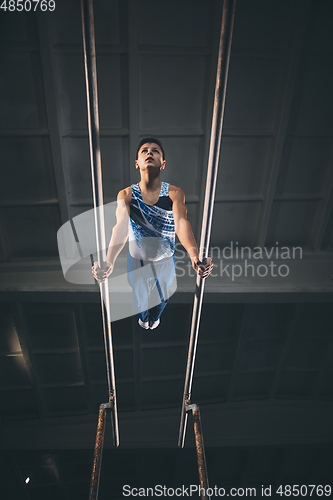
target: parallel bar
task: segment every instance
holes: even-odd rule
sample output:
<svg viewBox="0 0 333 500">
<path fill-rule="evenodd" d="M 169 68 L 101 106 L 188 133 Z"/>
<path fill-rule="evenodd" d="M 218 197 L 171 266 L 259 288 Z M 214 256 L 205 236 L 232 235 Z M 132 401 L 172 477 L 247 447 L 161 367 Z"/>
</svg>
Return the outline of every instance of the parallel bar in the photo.
<svg viewBox="0 0 333 500">
<path fill-rule="evenodd" d="M 105 430 L 105 422 L 106 412 L 109 405 L 101 404 L 99 410 L 99 414 L 95 445 L 94 454 L 92 473 L 90 488 L 89 500 L 96 500 L 98 497 L 99 484 L 103 449 Z"/>
<path fill-rule="evenodd" d="M 105 293 L 104 297 L 109 298 L 108 282 L 100 284 L 101 294 L 101 300 L 102 316 L 104 339 L 106 358 L 107 375 L 109 391 L 109 402 L 111 410 L 111 420 L 114 446 L 119 446 L 119 440 L 118 417 L 116 399 L 114 364 L 112 340 L 111 333 L 111 320 L 109 319 L 109 313 L 103 299 L 103 293 Z M 105 285 L 104 292 L 101 288 Z"/>
<path fill-rule="evenodd" d="M 200 486 L 201 489 L 200 492 L 202 500 L 209 500 L 208 490 L 209 486 L 205 454 L 201 421 L 200 410 L 198 405 L 192 404 L 186 408 L 186 411 L 192 411 L 194 422 L 194 427 L 195 441 L 197 456 L 198 467 Z"/>
<path fill-rule="evenodd" d="M 97 87 L 97 80 L 96 59 L 94 25 L 93 6 L 93 0 L 81 0 L 82 26 L 87 99 L 88 123 L 91 165 L 93 195 L 97 251 L 98 265 L 103 268 L 106 258 L 105 232 L 102 179 L 100 143 L 99 132 L 99 121 Z M 117 411 L 115 379 L 110 311 L 108 281 L 100 284 L 101 299 L 107 370 L 107 375 L 109 390 L 109 403 L 111 408 L 113 435 L 113 441 L 115 446 L 119 446 L 119 437 Z"/>
<path fill-rule="evenodd" d="M 234 20 L 236 0 L 224 0 L 217 70 L 214 105 L 206 185 L 202 227 L 200 243 L 200 260 L 207 259 L 209 248 L 217 177 L 223 121 L 228 73 Z M 190 402 L 195 360 L 201 312 L 204 287 L 204 281 L 198 275 L 196 283 L 196 290 L 193 307 L 190 339 L 184 389 L 180 427 L 179 433 L 178 446 L 184 447 L 187 419 L 186 407 Z"/>
</svg>

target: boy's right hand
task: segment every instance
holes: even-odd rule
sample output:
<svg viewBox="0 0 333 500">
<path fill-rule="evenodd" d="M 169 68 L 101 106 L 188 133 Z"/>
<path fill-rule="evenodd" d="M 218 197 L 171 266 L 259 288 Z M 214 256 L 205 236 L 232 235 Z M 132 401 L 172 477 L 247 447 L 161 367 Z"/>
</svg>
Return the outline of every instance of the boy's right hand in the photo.
<svg viewBox="0 0 333 500">
<path fill-rule="evenodd" d="M 113 270 L 113 264 L 109 263 L 105 263 L 105 268 L 103 269 L 99 267 L 98 262 L 94 262 L 94 266 L 92 266 L 92 273 L 94 277 L 98 282 L 103 283 L 111 274 Z"/>
</svg>

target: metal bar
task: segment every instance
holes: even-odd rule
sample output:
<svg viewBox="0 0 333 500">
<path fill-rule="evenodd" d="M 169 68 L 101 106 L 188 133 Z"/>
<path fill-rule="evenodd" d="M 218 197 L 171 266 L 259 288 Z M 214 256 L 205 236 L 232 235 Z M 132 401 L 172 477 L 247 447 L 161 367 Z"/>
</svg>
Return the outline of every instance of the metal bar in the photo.
<svg viewBox="0 0 333 500">
<path fill-rule="evenodd" d="M 102 458 L 103 446 L 104 442 L 105 428 L 106 412 L 109 407 L 109 404 L 101 404 L 99 410 L 99 414 L 95 445 L 94 454 L 92 473 L 90 488 L 89 500 L 95 500 L 98 498 L 98 494 L 100 477 Z"/>
<path fill-rule="evenodd" d="M 106 307 L 105 303 L 103 300 L 103 293 L 101 293 L 101 300 L 102 316 L 104 339 L 106 357 L 107 375 L 109 391 L 109 402 L 111 410 L 111 422 L 112 426 L 113 442 L 114 446 L 119 447 L 119 438 L 118 417 L 116 399 L 115 378 L 114 367 L 113 350 L 111 332 L 111 322 L 112 321 L 108 320 L 109 314 Z M 106 285 L 106 294 L 109 299 L 108 283 L 107 281 L 101 285 Z"/>
<path fill-rule="evenodd" d="M 106 258 L 105 231 L 104 216 L 103 195 L 100 146 L 99 129 L 99 121 L 97 87 L 97 75 L 93 7 L 93 0 L 81 0 L 82 27 L 87 100 L 88 124 L 93 196 L 98 265 L 103 268 Z M 113 441 L 115 446 L 119 446 L 119 439 L 114 364 L 111 325 L 108 282 L 100 283 L 104 337 L 106 354 L 107 375 L 109 390 L 109 401 L 111 409 L 111 415 L 113 434 Z"/>
<path fill-rule="evenodd" d="M 208 500 L 211 498 L 208 494 L 209 485 L 205 454 L 201 421 L 200 410 L 198 405 L 192 404 L 193 405 L 187 406 L 186 411 L 192 411 L 194 422 L 194 427 L 195 441 L 197 456 L 198 467 L 200 486 L 200 492 L 202 500 Z"/>
<path fill-rule="evenodd" d="M 217 69 L 214 104 L 211 133 L 206 185 L 202 227 L 199 251 L 200 261 L 208 256 L 212 222 L 218 167 L 224 112 L 232 36 L 234 20 L 236 0 L 224 0 Z M 178 446 L 184 447 L 187 419 L 186 406 L 188 406 L 190 401 L 198 336 L 204 288 L 204 281 L 197 275 L 196 287 L 196 291 L 194 299 L 187 365 L 185 380 L 180 427 L 179 433 Z"/>
</svg>

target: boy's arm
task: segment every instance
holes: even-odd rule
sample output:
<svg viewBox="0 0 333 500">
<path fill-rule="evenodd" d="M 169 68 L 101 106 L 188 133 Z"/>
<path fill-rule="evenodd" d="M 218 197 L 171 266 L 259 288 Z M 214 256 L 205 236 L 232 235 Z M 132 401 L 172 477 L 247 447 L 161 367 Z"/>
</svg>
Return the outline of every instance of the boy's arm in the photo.
<svg viewBox="0 0 333 500">
<path fill-rule="evenodd" d="M 102 282 L 111 274 L 117 257 L 123 248 L 128 238 L 130 205 L 132 195 L 131 188 L 126 188 L 118 193 L 117 200 L 117 205 L 116 216 L 117 222 L 113 229 L 106 257 L 105 267 L 103 270 L 99 267 L 97 262 L 94 263 L 92 270 L 95 279 Z"/>
<path fill-rule="evenodd" d="M 106 266 L 114 266 L 114 262 L 126 243 L 128 236 L 129 229 L 129 225 L 130 203 L 132 195 L 131 188 L 128 188 L 119 192 L 117 198 L 117 207 L 116 216 L 117 222 L 113 229 L 111 239 L 109 245 L 108 251 L 106 257 Z"/>
<path fill-rule="evenodd" d="M 205 265 L 201 263 L 197 246 L 192 230 L 190 222 L 187 219 L 187 209 L 185 203 L 185 195 L 182 189 L 174 186 L 170 186 L 169 191 L 169 195 L 173 203 L 173 211 L 175 226 L 175 231 L 181 243 L 188 253 L 191 259 L 193 269 L 202 277 L 206 277 L 211 273 L 213 266 L 211 258 L 207 258 L 207 261 Z"/>
</svg>

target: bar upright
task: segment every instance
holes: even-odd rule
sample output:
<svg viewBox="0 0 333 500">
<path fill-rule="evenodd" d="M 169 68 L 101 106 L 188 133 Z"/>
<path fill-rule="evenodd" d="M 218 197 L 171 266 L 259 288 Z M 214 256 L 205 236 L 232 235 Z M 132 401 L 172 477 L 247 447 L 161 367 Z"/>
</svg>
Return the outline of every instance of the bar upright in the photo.
<svg viewBox="0 0 333 500">
<path fill-rule="evenodd" d="M 96 500 L 98 497 L 99 486 L 102 456 L 104 440 L 105 430 L 105 426 L 106 412 L 109 406 L 108 404 L 101 404 L 99 410 L 99 414 L 97 430 L 95 445 L 93 465 L 91 481 L 90 485 L 90 489 L 89 500 Z"/>
<path fill-rule="evenodd" d="M 87 101 L 88 123 L 90 153 L 93 195 L 97 251 L 98 265 L 103 268 L 106 258 L 105 231 L 104 218 L 103 193 L 101 163 L 101 157 L 99 131 L 99 121 L 97 87 L 97 78 L 93 4 L 93 0 L 81 0 L 82 27 Z M 113 439 L 115 447 L 119 445 L 118 419 L 117 415 L 116 392 L 111 325 L 108 282 L 100 283 L 101 303 L 106 354 L 107 376 L 109 391 L 109 400 L 107 404 L 110 407 L 112 416 Z"/>
<path fill-rule="evenodd" d="M 205 194 L 202 226 L 199 252 L 200 260 L 207 259 L 209 248 L 216 186 L 222 131 L 228 75 L 236 0 L 224 0 L 217 69 L 214 104 L 209 154 Z M 187 422 L 187 408 L 191 403 L 191 394 L 198 337 L 201 313 L 204 288 L 204 280 L 197 276 L 192 318 L 187 364 L 185 379 L 180 426 L 179 433 L 178 444 L 179 448 L 184 446 Z"/>
<path fill-rule="evenodd" d="M 199 406 L 195 404 L 187 406 L 187 412 L 192 411 L 193 418 L 194 422 L 194 429 L 195 441 L 197 457 L 198 469 L 201 492 L 201 496 L 202 500 L 208 500 L 211 498 L 208 494 L 209 485 L 208 480 L 208 475 L 205 454 L 200 412 Z"/>
</svg>

